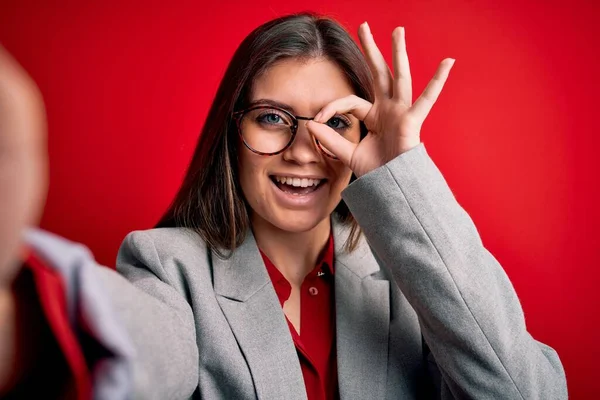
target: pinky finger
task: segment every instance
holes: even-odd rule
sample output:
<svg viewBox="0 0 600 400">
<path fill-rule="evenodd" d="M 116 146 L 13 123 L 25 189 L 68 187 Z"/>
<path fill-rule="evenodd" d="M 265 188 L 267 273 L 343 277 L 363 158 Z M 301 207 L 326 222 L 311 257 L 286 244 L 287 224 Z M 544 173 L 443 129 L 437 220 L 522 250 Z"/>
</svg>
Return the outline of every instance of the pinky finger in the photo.
<svg viewBox="0 0 600 400">
<path fill-rule="evenodd" d="M 424 121 L 440 94 L 448 77 L 450 71 L 456 60 L 448 58 L 442 61 L 433 77 L 423 92 L 415 102 L 411 108 L 416 117 L 422 121 Z"/>
<path fill-rule="evenodd" d="M 350 162 L 357 144 L 350 141 L 343 137 L 337 132 L 324 124 L 319 123 L 312 121 L 308 121 L 306 126 L 318 141 L 324 147 L 346 165 L 350 165 Z"/>
</svg>

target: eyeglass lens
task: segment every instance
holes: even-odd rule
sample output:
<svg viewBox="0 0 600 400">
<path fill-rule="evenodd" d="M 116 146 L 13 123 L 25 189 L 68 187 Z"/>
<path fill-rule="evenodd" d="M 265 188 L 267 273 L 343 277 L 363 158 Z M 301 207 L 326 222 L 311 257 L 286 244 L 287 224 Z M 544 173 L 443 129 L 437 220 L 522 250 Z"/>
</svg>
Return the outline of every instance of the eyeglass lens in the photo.
<svg viewBox="0 0 600 400">
<path fill-rule="evenodd" d="M 274 107 L 256 107 L 258 108 L 248 110 L 241 118 L 239 125 L 241 135 L 246 145 L 256 152 L 264 154 L 276 154 L 280 152 L 290 145 L 294 138 L 298 125 L 298 120 L 288 112 Z M 335 155 L 319 142 L 317 142 L 318 146 L 324 154 L 335 159 Z"/>
</svg>

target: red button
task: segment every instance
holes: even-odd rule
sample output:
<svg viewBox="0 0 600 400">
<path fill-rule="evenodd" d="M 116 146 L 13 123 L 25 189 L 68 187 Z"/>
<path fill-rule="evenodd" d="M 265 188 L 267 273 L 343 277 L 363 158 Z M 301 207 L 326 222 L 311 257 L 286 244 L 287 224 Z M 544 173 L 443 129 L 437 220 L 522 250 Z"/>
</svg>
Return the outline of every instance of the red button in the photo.
<svg viewBox="0 0 600 400">
<path fill-rule="evenodd" d="M 318 294 L 318 289 L 314 287 L 310 287 L 309 289 L 309 293 L 314 296 Z"/>
</svg>

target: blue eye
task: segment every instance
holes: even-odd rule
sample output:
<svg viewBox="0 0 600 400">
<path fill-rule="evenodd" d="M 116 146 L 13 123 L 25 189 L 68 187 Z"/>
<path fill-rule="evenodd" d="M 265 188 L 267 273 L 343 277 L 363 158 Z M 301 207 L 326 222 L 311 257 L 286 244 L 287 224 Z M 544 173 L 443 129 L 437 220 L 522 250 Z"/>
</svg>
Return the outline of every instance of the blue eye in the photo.
<svg viewBox="0 0 600 400">
<path fill-rule="evenodd" d="M 288 122 L 280 115 L 275 113 L 269 112 L 262 114 L 258 116 L 257 121 L 261 123 L 269 124 L 273 125 L 288 124 Z"/>
<path fill-rule="evenodd" d="M 274 114 L 269 114 L 265 116 L 265 121 L 271 123 L 279 123 L 281 119 L 282 118 L 278 115 Z"/>
<path fill-rule="evenodd" d="M 326 124 L 333 129 L 339 130 L 343 130 L 348 128 L 350 126 L 350 122 L 345 119 L 346 118 L 340 117 L 333 117 L 327 121 Z"/>
</svg>

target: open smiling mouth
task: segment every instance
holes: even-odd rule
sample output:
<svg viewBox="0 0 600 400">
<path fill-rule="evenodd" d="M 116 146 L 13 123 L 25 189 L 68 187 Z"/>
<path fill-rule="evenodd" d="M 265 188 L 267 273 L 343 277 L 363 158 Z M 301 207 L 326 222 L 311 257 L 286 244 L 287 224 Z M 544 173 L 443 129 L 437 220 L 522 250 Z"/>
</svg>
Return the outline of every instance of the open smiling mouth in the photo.
<svg viewBox="0 0 600 400">
<path fill-rule="evenodd" d="M 312 193 L 316 191 L 326 183 L 327 179 L 317 179 L 297 178 L 277 176 L 272 175 L 270 178 L 275 185 L 283 192 L 297 196 L 304 196 Z"/>
</svg>

